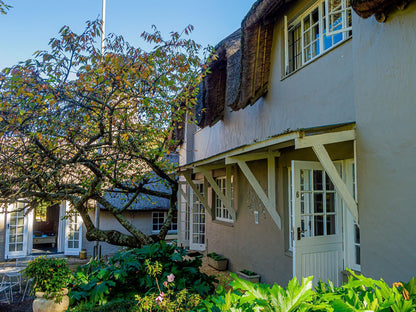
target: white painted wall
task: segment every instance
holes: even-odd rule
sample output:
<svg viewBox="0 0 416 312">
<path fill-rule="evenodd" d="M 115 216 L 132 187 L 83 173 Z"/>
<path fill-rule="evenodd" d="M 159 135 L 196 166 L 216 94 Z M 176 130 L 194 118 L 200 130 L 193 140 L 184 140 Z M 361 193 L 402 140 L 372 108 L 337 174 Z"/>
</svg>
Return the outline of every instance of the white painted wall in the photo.
<svg viewBox="0 0 416 312">
<path fill-rule="evenodd" d="M 282 81 L 282 72 L 284 65 L 283 53 L 284 49 L 283 28 L 282 15 L 274 30 L 274 44 L 272 54 L 272 67 L 269 91 L 266 97 L 259 99 L 254 105 L 233 113 L 227 107 L 225 113 L 224 120 L 217 123 L 212 127 L 207 127 L 198 131 L 194 138 L 194 150 L 193 159 L 187 159 L 187 163 L 209 157 L 224 151 L 273 136 L 283 132 L 288 129 L 295 130 L 299 128 L 305 128 L 336 124 L 355 121 L 355 116 L 353 74 L 352 41 L 348 40 L 338 47 L 330 51 Z M 293 7 L 289 7 L 289 19 L 310 1 L 300 1 Z M 184 151 L 181 151 L 181 159 L 184 159 Z"/>
<path fill-rule="evenodd" d="M 416 75 L 416 3 L 412 1 L 406 9 L 389 15 L 386 23 L 377 23 L 373 17 L 365 20 L 354 16 L 353 22 L 354 26 L 353 52 L 354 66 L 354 81 L 358 136 L 357 144 L 358 194 L 362 248 L 362 273 L 378 278 L 382 277 L 389 283 L 402 280 L 407 282 L 416 272 L 416 251 L 415 247 L 416 233 L 416 204 L 414 196 L 415 192 L 416 164 L 416 93 L 415 89 Z"/>
</svg>

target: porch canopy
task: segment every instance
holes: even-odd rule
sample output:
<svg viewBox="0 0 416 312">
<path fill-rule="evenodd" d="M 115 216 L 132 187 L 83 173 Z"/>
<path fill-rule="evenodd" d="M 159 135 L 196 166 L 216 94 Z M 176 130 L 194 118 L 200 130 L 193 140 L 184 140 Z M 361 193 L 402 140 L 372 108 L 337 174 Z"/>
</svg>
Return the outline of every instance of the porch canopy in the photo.
<svg viewBox="0 0 416 312">
<path fill-rule="evenodd" d="M 179 174 L 183 176 L 208 213 L 212 215 L 212 209 L 207 190 L 209 184 L 235 221 L 239 211 L 235 211 L 231 204 L 231 165 L 236 163 L 248 181 L 278 227 L 281 229 L 281 218 L 276 209 L 276 194 L 275 189 L 276 181 L 275 158 L 280 156 L 279 150 L 292 146 L 297 150 L 311 147 L 322 166 L 332 181 L 341 197 L 355 219 L 358 223 L 358 214 L 357 203 L 350 191 L 342 179 L 329 155 L 325 145 L 356 140 L 355 122 L 348 124 L 326 126 L 317 128 L 301 129 L 286 132 L 249 145 L 244 145 L 202 160 L 197 161 L 180 167 Z M 248 161 L 267 159 L 267 167 L 268 177 L 267 192 L 262 188 L 259 182 L 247 164 Z M 226 168 L 226 188 L 224 194 L 212 176 L 212 170 Z M 191 176 L 197 173 L 202 173 L 204 177 L 204 188 L 203 195 L 198 190 Z M 354 162 L 356 156 L 354 150 Z"/>
</svg>

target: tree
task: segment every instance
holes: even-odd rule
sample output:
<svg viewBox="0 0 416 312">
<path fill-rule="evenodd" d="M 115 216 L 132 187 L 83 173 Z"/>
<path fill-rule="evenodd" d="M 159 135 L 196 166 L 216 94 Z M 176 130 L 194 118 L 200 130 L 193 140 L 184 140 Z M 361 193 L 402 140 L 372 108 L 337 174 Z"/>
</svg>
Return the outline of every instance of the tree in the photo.
<svg viewBox="0 0 416 312">
<path fill-rule="evenodd" d="M 174 32 L 165 41 L 155 27 L 153 33 L 143 33 L 142 38 L 155 47 L 149 52 L 130 46 L 121 36 L 109 35 L 103 57 L 100 53 L 97 41 L 101 33 L 100 22 L 88 22 L 85 32 L 78 36 L 66 26 L 61 29 L 59 38 L 50 39 L 50 51 L 37 51 L 33 59 L 4 70 L 0 78 L 0 196 L 4 203 L 25 199 L 31 209 L 45 202 L 69 201 L 74 210 L 80 214 L 87 230 L 86 239 L 108 242 L 115 245 L 136 247 L 164 239 L 176 210 L 178 184 L 175 178 L 175 166 L 168 161 L 166 156 L 176 147 L 178 140 L 172 134 L 184 120 L 186 112 L 195 104 L 198 84 L 202 79 L 205 61 L 200 57 L 201 47 L 189 38 L 182 38 L 192 32 L 192 26 L 188 26 L 182 34 Z M 131 224 L 123 215 L 140 196 L 153 196 L 169 199 L 170 205 L 166 220 L 158 235 L 148 236 Z M 129 234 L 111 230 L 97 230 L 88 213 L 89 202 L 94 202 L 108 210 Z M 124 207 L 117 207 L 109 198 L 108 194 L 116 194 L 125 198 Z M 155 182 L 166 186 L 169 191 L 161 191 L 154 187 Z"/>
<path fill-rule="evenodd" d="M 13 7 L 9 5 L 2 0 L 0 0 L 0 14 L 7 14 L 7 11 L 11 8 Z"/>
</svg>

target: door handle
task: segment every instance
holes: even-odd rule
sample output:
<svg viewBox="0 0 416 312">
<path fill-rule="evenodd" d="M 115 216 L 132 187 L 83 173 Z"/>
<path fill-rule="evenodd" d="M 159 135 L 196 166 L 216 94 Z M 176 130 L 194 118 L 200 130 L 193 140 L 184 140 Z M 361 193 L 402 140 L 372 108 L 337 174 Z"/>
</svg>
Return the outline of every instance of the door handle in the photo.
<svg viewBox="0 0 416 312">
<path fill-rule="evenodd" d="M 300 227 L 297 227 L 297 240 L 301 240 L 301 234 L 307 232 L 307 230 L 303 230 L 303 232 Z"/>
</svg>

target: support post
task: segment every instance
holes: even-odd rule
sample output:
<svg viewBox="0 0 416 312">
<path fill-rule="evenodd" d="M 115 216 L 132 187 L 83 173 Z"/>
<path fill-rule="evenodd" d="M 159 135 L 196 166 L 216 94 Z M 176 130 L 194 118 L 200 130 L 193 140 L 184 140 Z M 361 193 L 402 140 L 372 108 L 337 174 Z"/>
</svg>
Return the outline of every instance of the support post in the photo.
<svg viewBox="0 0 416 312">
<path fill-rule="evenodd" d="M 338 192 L 341 196 L 351 213 L 357 223 L 358 223 L 358 211 L 357 204 L 355 200 L 351 194 L 343 180 L 342 180 L 331 159 L 326 149 L 323 144 L 312 145 L 312 148 L 326 172 L 337 189 Z"/>
</svg>

